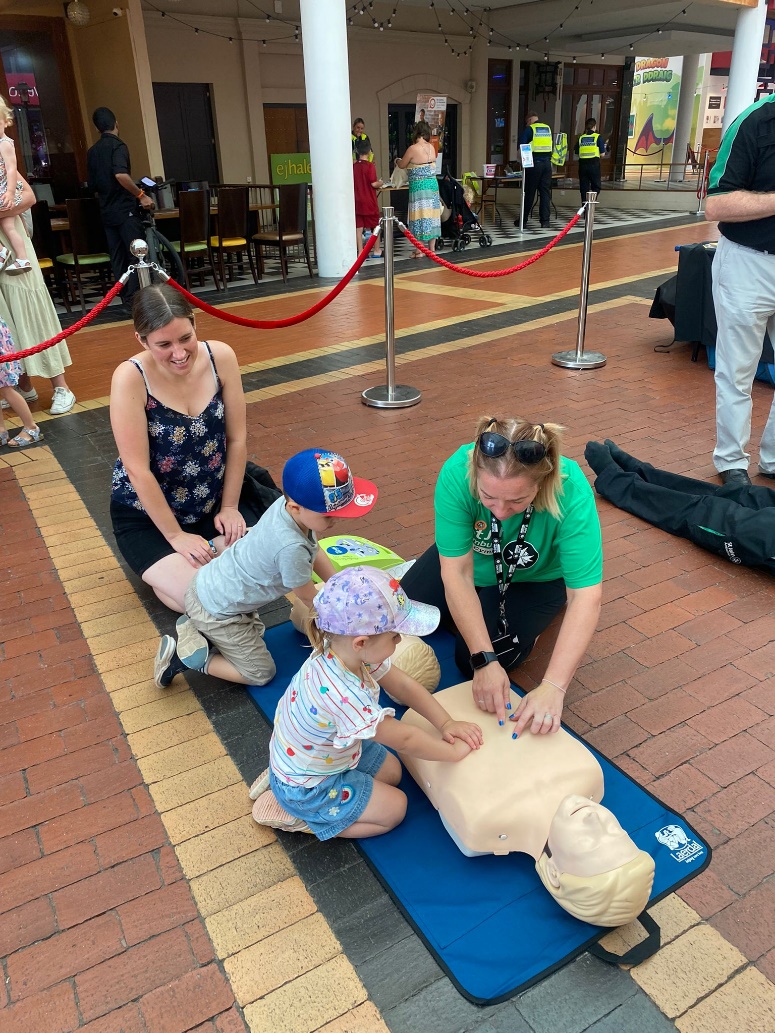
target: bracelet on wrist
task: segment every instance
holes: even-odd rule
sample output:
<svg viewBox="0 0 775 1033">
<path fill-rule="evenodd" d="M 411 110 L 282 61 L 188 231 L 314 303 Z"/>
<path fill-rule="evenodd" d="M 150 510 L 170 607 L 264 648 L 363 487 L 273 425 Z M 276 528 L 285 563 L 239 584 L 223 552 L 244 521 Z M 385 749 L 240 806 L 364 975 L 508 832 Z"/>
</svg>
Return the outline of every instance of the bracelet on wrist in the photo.
<svg viewBox="0 0 775 1033">
<path fill-rule="evenodd" d="M 136 199 L 139 200 L 144 196 L 145 196 L 145 192 L 142 188 L 138 194 L 137 196 L 136 194 Z"/>
<path fill-rule="evenodd" d="M 542 680 L 542 681 L 549 684 L 555 688 L 563 694 L 567 693 L 567 688 L 562 687 L 556 683 L 545 677 Z"/>
</svg>

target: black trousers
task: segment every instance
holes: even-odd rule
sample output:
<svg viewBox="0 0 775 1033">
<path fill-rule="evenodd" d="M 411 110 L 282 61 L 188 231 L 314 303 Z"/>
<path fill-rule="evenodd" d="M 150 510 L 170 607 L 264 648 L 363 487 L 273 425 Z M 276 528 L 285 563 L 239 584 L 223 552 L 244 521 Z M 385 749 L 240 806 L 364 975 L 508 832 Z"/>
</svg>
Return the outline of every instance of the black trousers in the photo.
<svg viewBox="0 0 775 1033">
<path fill-rule="evenodd" d="M 550 220 L 551 208 L 551 194 L 552 190 L 551 181 L 551 163 L 547 160 L 535 160 L 534 167 L 525 169 L 525 222 L 530 218 L 536 194 L 539 196 L 539 219 L 541 226 L 547 226 Z"/>
<path fill-rule="evenodd" d="M 581 199 L 583 205 L 586 200 L 587 192 L 594 191 L 599 194 L 601 190 L 601 167 L 599 158 L 579 159 L 579 180 Z"/>
<path fill-rule="evenodd" d="M 130 212 L 120 223 L 112 225 L 104 224 L 109 251 L 114 282 L 118 280 L 135 261 L 130 249 L 131 242 L 136 239 L 145 240 L 145 229 L 140 219 L 134 212 Z M 125 304 L 131 304 L 131 300 L 139 287 L 137 276 L 133 274 L 120 292 L 122 300 Z"/>
<path fill-rule="evenodd" d="M 673 474 L 636 459 L 614 446 L 607 449 L 614 461 L 609 463 L 599 450 L 606 447 L 593 442 L 588 445 L 585 455 L 598 475 L 594 483 L 597 492 L 617 506 L 674 535 L 686 538 L 734 563 L 761 567 L 775 575 L 775 490 L 753 485 L 718 485 Z"/>
<path fill-rule="evenodd" d="M 561 578 L 546 582 L 518 582 L 510 584 L 506 597 L 506 609 L 509 634 L 518 636 L 519 647 L 507 664 L 510 670 L 527 659 L 539 635 L 565 606 L 567 599 L 566 585 Z M 456 628 L 447 604 L 440 568 L 439 554 L 435 544 L 420 556 L 403 578 L 401 583 L 407 595 L 417 601 L 437 606 L 441 612 L 441 625 L 456 633 L 455 661 L 461 672 L 468 678 L 472 677 L 469 648 Z M 490 639 L 496 638 L 499 613 L 499 592 L 497 586 L 476 587 Z"/>
</svg>

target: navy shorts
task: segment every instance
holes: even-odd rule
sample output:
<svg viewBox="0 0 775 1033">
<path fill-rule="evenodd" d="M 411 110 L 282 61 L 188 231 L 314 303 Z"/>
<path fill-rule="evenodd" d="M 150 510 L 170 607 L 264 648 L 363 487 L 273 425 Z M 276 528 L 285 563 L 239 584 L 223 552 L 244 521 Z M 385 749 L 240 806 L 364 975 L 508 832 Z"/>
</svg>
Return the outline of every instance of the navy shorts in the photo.
<svg viewBox="0 0 775 1033">
<path fill-rule="evenodd" d="M 335 837 L 359 820 L 366 808 L 372 794 L 374 777 L 382 766 L 388 754 L 387 748 L 372 739 L 364 740 L 360 760 L 357 767 L 331 775 L 317 785 L 309 787 L 292 786 L 276 778 L 273 772 L 270 773 L 270 787 L 276 799 L 289 814 L 304 821 L 319 840 L 327 840 Z"/>
</svg>

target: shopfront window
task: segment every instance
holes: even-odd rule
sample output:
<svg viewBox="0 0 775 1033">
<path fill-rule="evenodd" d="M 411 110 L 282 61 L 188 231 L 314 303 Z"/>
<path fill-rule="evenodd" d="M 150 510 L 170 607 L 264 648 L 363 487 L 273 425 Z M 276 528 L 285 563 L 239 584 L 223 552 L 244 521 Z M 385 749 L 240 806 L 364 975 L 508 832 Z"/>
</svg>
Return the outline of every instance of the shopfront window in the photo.
<svg viewBox="0 0 775 1033">
<path fill-rule="evenodd" d="M 7 28 L 10 19 L 3 19 L 0 28 L 0 85 L 14 111 L 14 124 L 10 131 L 15 141 L 20 172 L 26 177 L 41 196 L 60 202 L 78 195 L 83 175 L 83 141 L 72 131 L 74 123 L 71 99 L 72 83 L 68 81 L 69 59 L 64 31 L 54 19 L 15 19 L 16 24 L 26 21 L 43 23 L 40 30 Z"/>
<path fill-rule="evenodd" d="M 487 162 L 500 165 L 508 163 L 509 157 L 512 61 L 490 60 L 488 64 L 488 87 Z"/>
</svg>

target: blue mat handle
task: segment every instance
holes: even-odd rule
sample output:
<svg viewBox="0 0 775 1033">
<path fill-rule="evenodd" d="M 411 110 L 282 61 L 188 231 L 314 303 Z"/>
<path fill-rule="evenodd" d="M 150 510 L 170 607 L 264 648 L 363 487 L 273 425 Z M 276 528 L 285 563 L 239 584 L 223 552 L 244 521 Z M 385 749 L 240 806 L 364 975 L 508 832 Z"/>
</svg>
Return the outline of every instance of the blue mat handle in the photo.
<svg viewBox="0 0 775 1033">
<path fill-rule="evenodd" d="M 588 948 L 588 952 L 602 960 L 616 965 L 638 965 L 654 954 L 661 947 L 661 928 L 645 909 L 636 919 L 647 932 L 647 937 L 620 956 L 602 947 L 600 943 L 595 943 Z"/>
</svg>

